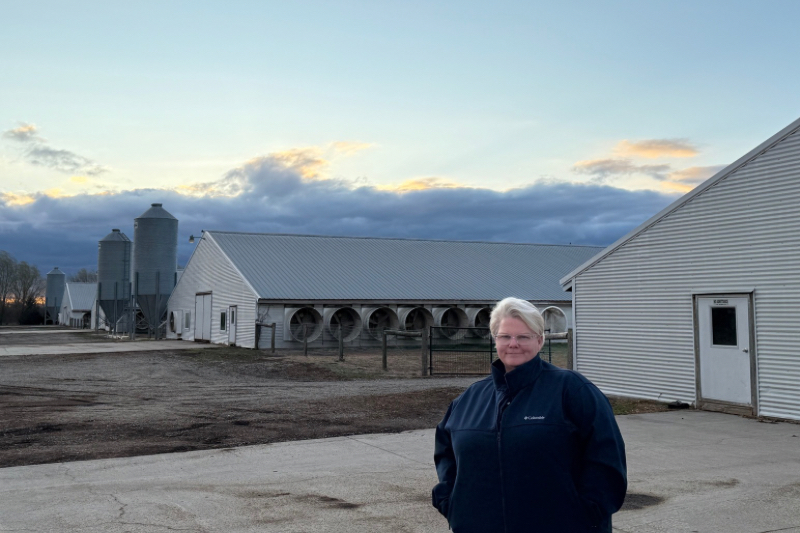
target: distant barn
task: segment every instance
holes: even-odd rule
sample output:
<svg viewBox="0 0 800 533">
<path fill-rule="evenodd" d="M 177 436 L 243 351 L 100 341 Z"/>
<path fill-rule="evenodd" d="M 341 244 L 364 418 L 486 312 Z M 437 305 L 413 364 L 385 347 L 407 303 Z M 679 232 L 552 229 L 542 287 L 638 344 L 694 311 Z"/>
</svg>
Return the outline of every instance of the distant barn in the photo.
<svg viewBox="0 0 800 533">
<path fill-rule="evenodd" d="M 574 355 L 576 369 L 596 383 L 605 393 L 667 401 L 680 400 L 703 408 L 774 417 L 800 419 L 800 135 L 799 119 L 564 277 L 563 287 L 572 292 L 575 318 Z"/>
<path fill-rule="evenodd" d="M 96 328 L 98 319 L 96 315 L 97 309 L 96 303 L 97 283 L 66 282 L 63 295 L 59 300 L 60 304 L 59 317 L 59 323 L 63 325 L 75 328 Z"/>
<path fill-rule="evenodd" d="M 168 337 L 256 348 L 256 324 L 276 324 L 277 347 L 298 347 L 306 337 L 308 342 L 334 345 L 341 334 L 346 342 L 379 343 L 380 331 L 387 328 L 413 330 L 442 325 L 456 327 L 488 326 L 490 307 L 502 297 L 513 296 L 529 300 L 543 311 L 550 331 L 566 331 L 570 324 L 572 302 L 558 285 L 559 278 L 600 251 L 599 247 L 317 236 L 205 231 L 168 302 Z M 269 347 L 269 337 L 262 334 L 258 347 Z"/>
</svg>

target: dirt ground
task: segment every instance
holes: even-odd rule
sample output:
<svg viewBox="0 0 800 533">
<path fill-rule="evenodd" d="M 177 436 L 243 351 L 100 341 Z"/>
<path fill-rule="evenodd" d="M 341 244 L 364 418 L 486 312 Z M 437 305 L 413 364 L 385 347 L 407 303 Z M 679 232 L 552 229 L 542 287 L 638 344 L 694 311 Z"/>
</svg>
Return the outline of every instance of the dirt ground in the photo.
<svg viewBox="0 0 800 533">
<path fill-rule="evenodd" d="M 390 350 L 388 371 L 382 371 L 380 352 L 350 349 L 341 363 L 336 352 L 313 352 L 308 356 L 292 352 L 270 353 L 237 348 L 213 347 L 203 349 L 70 355 L 36 355 L 0 357 L 0 467 L 240 446 L 282 441 L 429 428 L 437 424 L 450 401 L 479 377 L 419 377 L 420 360 L 418 351 Z M 98 342 L 98 337 L 91 332 L 23 332 L 0 329 L 0 344 L 50 344 L 62 342 Z M 665 409 L 659 404 L 626 401 L 624 412 L 643 412 Z"/>
</svg>

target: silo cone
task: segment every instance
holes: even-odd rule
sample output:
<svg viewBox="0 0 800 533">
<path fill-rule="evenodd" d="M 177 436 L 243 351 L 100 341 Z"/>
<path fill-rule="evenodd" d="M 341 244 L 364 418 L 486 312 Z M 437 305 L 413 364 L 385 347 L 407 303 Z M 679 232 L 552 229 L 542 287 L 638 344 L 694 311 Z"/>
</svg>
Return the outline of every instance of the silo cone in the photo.
<svg viewBox="0 0 800 533">
<path fill-rule="evenodd" d="M 178 220 L 162 208 L 162 203 L 153 203 L 150 209 L 134 220 L 133 266 L 135 291 L 139 308 L 150 326 L 158 334 L 158 329 L 165 316 L 167 301 L 175 285 L 177 273 L 177 246 Z"/>
</svg>

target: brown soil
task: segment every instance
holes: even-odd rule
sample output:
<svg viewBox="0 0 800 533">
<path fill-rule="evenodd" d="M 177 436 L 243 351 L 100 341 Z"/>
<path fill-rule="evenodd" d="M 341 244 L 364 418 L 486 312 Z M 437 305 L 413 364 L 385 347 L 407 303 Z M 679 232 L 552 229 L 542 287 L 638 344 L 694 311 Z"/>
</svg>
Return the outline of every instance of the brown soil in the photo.
<svg viewBox="0 0 800 533">
<path fill-rule="evenodd" d="M 52 356 L 12 356 L 0 358 L 0 467 L 229 447 L 303 439 L 429 428 L 439 422 L 450 401 L 479 377 L 420 377 L 420 359 L 417 351 L 390 351 L 388 372 L 381 369 L 380 352 L 350 350 L 342 363 L 334 351 L 309 355 L 285 352 L 275 355 L 253 350 L 211 347 L 207 349 Z M 623 409 L 627 413 L 654 410 L 651 401 Z M 2 340 L 12 340 L 8 334 Z"/>
</svg>

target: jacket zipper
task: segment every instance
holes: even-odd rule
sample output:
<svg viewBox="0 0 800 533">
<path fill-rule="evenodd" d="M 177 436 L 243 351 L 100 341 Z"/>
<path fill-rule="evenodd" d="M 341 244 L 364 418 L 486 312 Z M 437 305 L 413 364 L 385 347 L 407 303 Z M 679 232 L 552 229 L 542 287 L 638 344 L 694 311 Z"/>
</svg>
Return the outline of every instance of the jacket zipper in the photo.
<svg viewBox="0 0 800 533">
<path fill-rule="evenodd" d="M 504 485 L 503 475 L 502 444 L 501 434 L 502 426 L 502 418 L 505 410 L 511 402 L 511 400 L 505 399 L 503 403 L 500 406 L 500 412 L 498 413 L 497 424 L 497 438 L 498 454 L 500 470 L 501 492 L 501 497 L 503 521 L 503 531 L 507 533 L 506 507 Z"/>
</svg>

